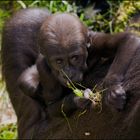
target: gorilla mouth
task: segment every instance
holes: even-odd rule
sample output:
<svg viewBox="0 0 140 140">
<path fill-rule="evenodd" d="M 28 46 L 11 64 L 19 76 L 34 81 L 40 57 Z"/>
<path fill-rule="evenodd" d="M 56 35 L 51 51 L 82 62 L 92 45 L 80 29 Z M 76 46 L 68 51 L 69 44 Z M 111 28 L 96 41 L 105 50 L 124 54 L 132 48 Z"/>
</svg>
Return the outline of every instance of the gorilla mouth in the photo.
<svg viewBox="0 0 140 140">
<path fill-rule="evenodd" d="M 60 72 L 62 77 L 63 77 L 62 80 L 63 78 L 62 84 L 67 87 L 68 85 L 68 83 L 73 83 L 71 79 L 69 77 L 64 71 L 65 70 L 61 70 Z"/>
</svg>

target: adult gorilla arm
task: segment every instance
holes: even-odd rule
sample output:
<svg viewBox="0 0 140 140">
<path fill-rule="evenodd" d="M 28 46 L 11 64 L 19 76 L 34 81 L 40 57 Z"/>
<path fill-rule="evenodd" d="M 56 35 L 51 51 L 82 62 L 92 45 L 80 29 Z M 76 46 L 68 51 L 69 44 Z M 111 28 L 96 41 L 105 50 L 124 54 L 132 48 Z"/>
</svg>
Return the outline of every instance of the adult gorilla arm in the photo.
<svg viewBox="0 0 140 140">
<path fill-rule="evenodd" d="M 89 34 L 89 38 L 91 45 L 91 46 L 89 49 L 89 57 L 95 50 L 96 54 L 97 54 L 101 57 L 113 58 L 113 61 L 104 79 L 104 87 L 107 88 L 107 92 L 106 101 L 108 103 L 117 109 L 123 109 L 126 102 L 125 92 L 122 86 L 125 74 L 136 52 L 139 47 L 140 39 L 136 36 L 132 34 L 128 33 L 119 33 L 111 35 L 109 34 L 92 32 L 92 30 Z M 90 62 L 92 60 L 89 60 L 89 64 Z"/>
<path fill-rule="evenodd" d="M 114 57 L 114 59 L 109 71 L 108 76 L 109 78 L 109 75 L 116 74 L 119 77 L 117 81 L 115 79 L 115 82 L 119 81 L 117 82 L 119 82 L 123 80 L 123 76 L 125 73 L 138 47 L 139 47 L 140 39 L 136 36 L 130 33 L 125 32 L 121 33 L 113 34 L 113 35 L 102 33 L 90 32 L 89 37 L 91 45 L 91 46 L 89 49 L 89 53 L 94 51 L 98 51 L 98 54 L 102 57 Z M 114 81 L 111 80 L 110 82 L 111 84 L 109 85 L 112 85 L 112 81 L 114 84 Z M 118 78 L 114 75 L 114 79 L 116 78 Z M 121 63 L 123 64 L 125 65 L 121 65 Z M 91 61 L 90 59 L 89 61 Z M 89 55 L 90 57 L 90 54 Z"/>
</svg>

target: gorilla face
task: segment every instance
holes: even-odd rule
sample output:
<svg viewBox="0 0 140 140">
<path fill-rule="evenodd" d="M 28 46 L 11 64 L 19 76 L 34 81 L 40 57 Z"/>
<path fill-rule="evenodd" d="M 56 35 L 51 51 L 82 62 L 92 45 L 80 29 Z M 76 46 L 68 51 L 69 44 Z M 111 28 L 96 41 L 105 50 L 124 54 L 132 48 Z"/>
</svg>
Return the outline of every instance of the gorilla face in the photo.
<svg viewBox="0 0 140 140">
<path fill-rule="evenodd" d="M 82 80 L 84 71 L 85 71 L 87 67 L 86 63 L 87 55 L 87 50 L 86 52 L 85 47 L 79 46 L 75 46 L 64 49 L 64 48 L 59 50 L 55 49 L 54 53 L 50 48 L 49 54 L 46 58 L 48 62 L 54 76 L 59 80 L 61 84 L 66 85 L 68 78 L 73 82 L 78 82 Z M 67 74 L 67 78 L 66 76 Z"/>
<path fill-rule="evenodd" d="M 87 52 L 86 41 L 87 43 L 87 29 L 81 22 L 78 18 L 69 14 L 54 14 L 54 15 L 47 19 L 42 26 L 40 30 L 39 41 L 40 51 L 46 59 L 47 63 L 51 69 L 53 75 L 59 80 L 61 84 L 66 85 L 68 79 L 64 74 L 64 73 L 74 82 L 78 82 L 82 80 L 83 74 L 87 67 L 87 66 L 86 62 L 88 53 Z"/>
</svg>

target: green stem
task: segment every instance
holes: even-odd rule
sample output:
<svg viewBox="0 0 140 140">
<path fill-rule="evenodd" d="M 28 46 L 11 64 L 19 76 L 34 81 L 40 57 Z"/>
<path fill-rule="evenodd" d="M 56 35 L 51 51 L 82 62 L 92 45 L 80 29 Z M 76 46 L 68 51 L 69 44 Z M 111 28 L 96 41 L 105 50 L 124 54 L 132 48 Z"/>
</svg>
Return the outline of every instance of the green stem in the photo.
<svg viewBox="0 0 140 140">
<path fill-rule="evenodd" d="M 76 84 L 85 89 L 87 88 L 79 83 L 74 83 Z"/>
<path fill-rule="evenodd" d="M 63 109 L 64 108 L 64 104 L 62 104 L 61 107 L 61 111 L 68 125 L 69 129 L 71 132 L 72 134 L 72 129 L 70 125 L 69 121 Z"/>
<path fill-rule="evenodd" d="M 73 83 L 67 75 L 63 70 L 61 70 L 62 72 L 66 77 L 68 79 L 70 83 L 73 87 L 74 88 L 76 89 L 75 85 Z"/>
</svg>

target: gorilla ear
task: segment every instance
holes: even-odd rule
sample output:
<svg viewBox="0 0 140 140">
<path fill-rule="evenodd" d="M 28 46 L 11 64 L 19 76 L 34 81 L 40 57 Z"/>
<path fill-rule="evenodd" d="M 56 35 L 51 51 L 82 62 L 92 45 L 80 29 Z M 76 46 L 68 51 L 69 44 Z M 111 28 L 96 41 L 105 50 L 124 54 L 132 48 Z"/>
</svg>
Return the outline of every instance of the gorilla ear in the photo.
<svg viewBox="0 0 140 140">
<path fill-rule="evenodd" d="M 96 32 L 91 31 L 93 30 L 88 30 L 87 35 L 87 48 L 89 48 L 94 45 L 94 40 L 96 36 Z"/>
</svg>

